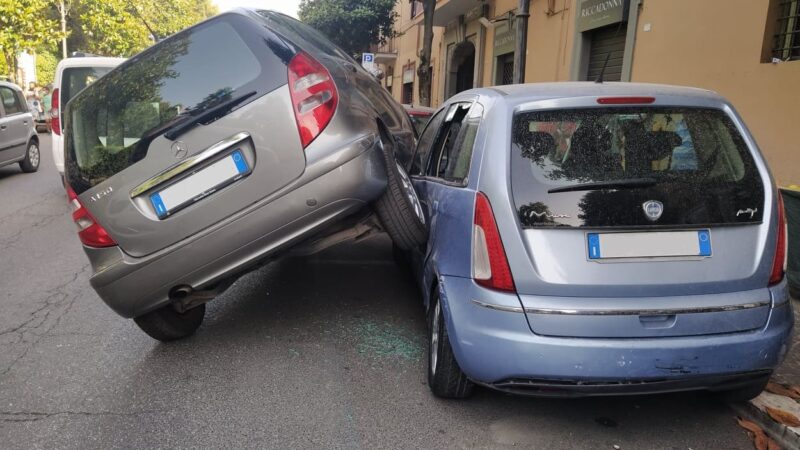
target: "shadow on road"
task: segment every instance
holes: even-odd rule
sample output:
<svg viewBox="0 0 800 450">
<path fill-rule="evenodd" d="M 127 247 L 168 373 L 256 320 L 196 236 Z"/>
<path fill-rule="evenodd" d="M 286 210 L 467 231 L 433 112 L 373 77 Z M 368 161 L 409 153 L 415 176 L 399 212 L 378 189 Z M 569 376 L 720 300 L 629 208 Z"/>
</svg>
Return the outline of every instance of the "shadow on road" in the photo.
<svg viewBox="0 0 800 450">
<path fill-rule="evenodd" d="M 230 385 L 227 401 L 281 409 L 281 419 L 269 418 L 259 424 L 292 432 L 292 423 L 314 417 L 324 436 L 378 445 L 389 437 L 409 448 L 417 438 L 423 447 L 433 440 L 451 446 L 525 446 L 535 442 L 535 448 L 573 448 L 608 447 L 622 443 L 638 448 L 748 448 L 745 434 L 736 428 L 732 413 L 705 394 L 690 393 L 658 396 L 579 399 L 551 399 L 516 397 L 480 388 L 472 399 L 461 401 L 447 401 L 434 398 L 428 391 L 425 378 L 426 351 L 424 311 L 416 288 L 391 260 L 390 243 L 381 239 L 355 246 L 344 245 L 310 258 L 287 258 L 242 278 L 222 296 L 209 305 L 207 320 L 196 336 L 182 342 L 167 345 L 157 344 L 138 366 L 136 385 L 154 385 L 164 389 L 184 389 L 163 384 L 179 372 L 189 387 L 186 396 L 200 391 L 205 383 Z M 381 440 L 373 441 L 376 428 L 381 430 Z"/>
</svg>

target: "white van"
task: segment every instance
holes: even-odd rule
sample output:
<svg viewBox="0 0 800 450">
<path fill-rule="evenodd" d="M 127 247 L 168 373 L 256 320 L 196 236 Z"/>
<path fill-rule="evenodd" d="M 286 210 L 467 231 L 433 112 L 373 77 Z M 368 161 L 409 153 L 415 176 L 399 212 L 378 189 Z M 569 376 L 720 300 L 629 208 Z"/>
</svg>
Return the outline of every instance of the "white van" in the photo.
<svg viewBox="0 0 800 450">
<path fill-rule="evenodd" d="M 66 103 L 80 91 L 107 73 L 126 59 L 119 58 L 88 56 L 76 56 L 61 60 L 56 67 L 55 79 L 53 85 L 51 118 L 52 116 L 52 147 L 54 163 L 63 181 L 64 171 L 64 143 L 61 126 L 64 120 L 61 114 Z"/>
</svg>

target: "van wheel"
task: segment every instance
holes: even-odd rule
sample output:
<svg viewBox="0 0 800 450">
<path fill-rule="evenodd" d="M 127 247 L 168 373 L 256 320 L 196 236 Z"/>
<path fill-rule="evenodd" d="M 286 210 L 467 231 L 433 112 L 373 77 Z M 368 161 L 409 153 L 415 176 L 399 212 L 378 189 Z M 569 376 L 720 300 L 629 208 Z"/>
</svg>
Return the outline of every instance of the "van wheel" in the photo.
<svg viewBox="0 0 800 450">
<path fill-rule="evenodd" d="M 748 401 L 758 396 L 765 389 L 768 382 L 768 378 L 734 389 L 721 391 L 713 393 L 721 400 L 732 403 Z"/>
<path fill-rule="evenodd" d="M 28 173 L 32 173 L 37 171 L 39 167 L 40 159 L 40 153 L 38 145 L 35 141 L 31 141 L 28 145 L 25 157 L 19 164 L 23 172 Z"/>
<path fill-rule="evenodd" d="M 138 317 L 134 318 L 135 323 L 139 326 L 139 328 L 151 337 L 162 342 L 167 342 L 176 340 L 190 336 L 198 329 L 203 320 L 205 312 L 205 303 L 181 313 L 178 312 L 171 304 Z"/>
<path fill-rule="evenodd" d="M 389 145 L 388 151 L 383 151 L 386 161 L 388 184 L 387 189 L 375 204 L 376 211 L 384 228 L 397 246 L 404 251 L 419 247 L 427 241 L 427 227 L 421 203 L 404 168 L 394 157 L 394 139 L 382 129 L 381 135 L 384 146 Z"/>
<path fill-rule="evenodd" d="M 474 389 L 474 385 L 461 370 L 455 358 L 450 344 L 445 321 L 437 293 L 432 299 L 433 303 L 430 308 L 428 339 L 429 344 L 428 357 L 428 386 L 436 397 L 458 399 L 469 397 Z"/>
</svg>

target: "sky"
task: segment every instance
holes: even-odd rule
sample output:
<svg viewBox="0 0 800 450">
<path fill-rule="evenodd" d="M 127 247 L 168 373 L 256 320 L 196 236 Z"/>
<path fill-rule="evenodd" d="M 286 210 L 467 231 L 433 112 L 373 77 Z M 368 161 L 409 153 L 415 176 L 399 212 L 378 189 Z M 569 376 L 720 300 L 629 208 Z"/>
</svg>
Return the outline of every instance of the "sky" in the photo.
<svg viewBox="0 0 800 450">
<path fill-rule="evenodd" d="M 294 17 L 297 17 L 297 11 L 300 0 L 212 0 L 213 3 L 216 4 L 221 12 L 238 7 L 251 7 L 269 9 L 281 12 Z"/>
</svg>

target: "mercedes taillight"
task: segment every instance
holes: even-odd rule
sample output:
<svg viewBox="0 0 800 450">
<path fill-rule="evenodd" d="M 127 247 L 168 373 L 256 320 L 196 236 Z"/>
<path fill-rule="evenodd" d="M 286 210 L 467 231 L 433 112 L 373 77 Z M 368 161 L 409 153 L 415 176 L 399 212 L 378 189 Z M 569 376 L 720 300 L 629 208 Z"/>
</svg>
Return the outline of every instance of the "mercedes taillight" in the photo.
<svg viewBox="0 0 800 450">
<path fill-rule="evenodd" d="M 71 187 L 67 186 L 67 192 L 73 219 L 78 228 L 78 234 L 81 241 L 85 246 L 98 248 L 109 247 L 117 245 L 104 229 L 81 203 L 77 195 Z"/>
<path fill-rule="evenodd" d="M 320 134 L 329 123 L 335 112 L 338 101 L 338 93 L 334 82 L 328 70 L 321 64 L 305 52 L 298 52 L 288 64 L 288 82 L 297 125 L 301 140 L 304 149 Z"/>
</svg>

